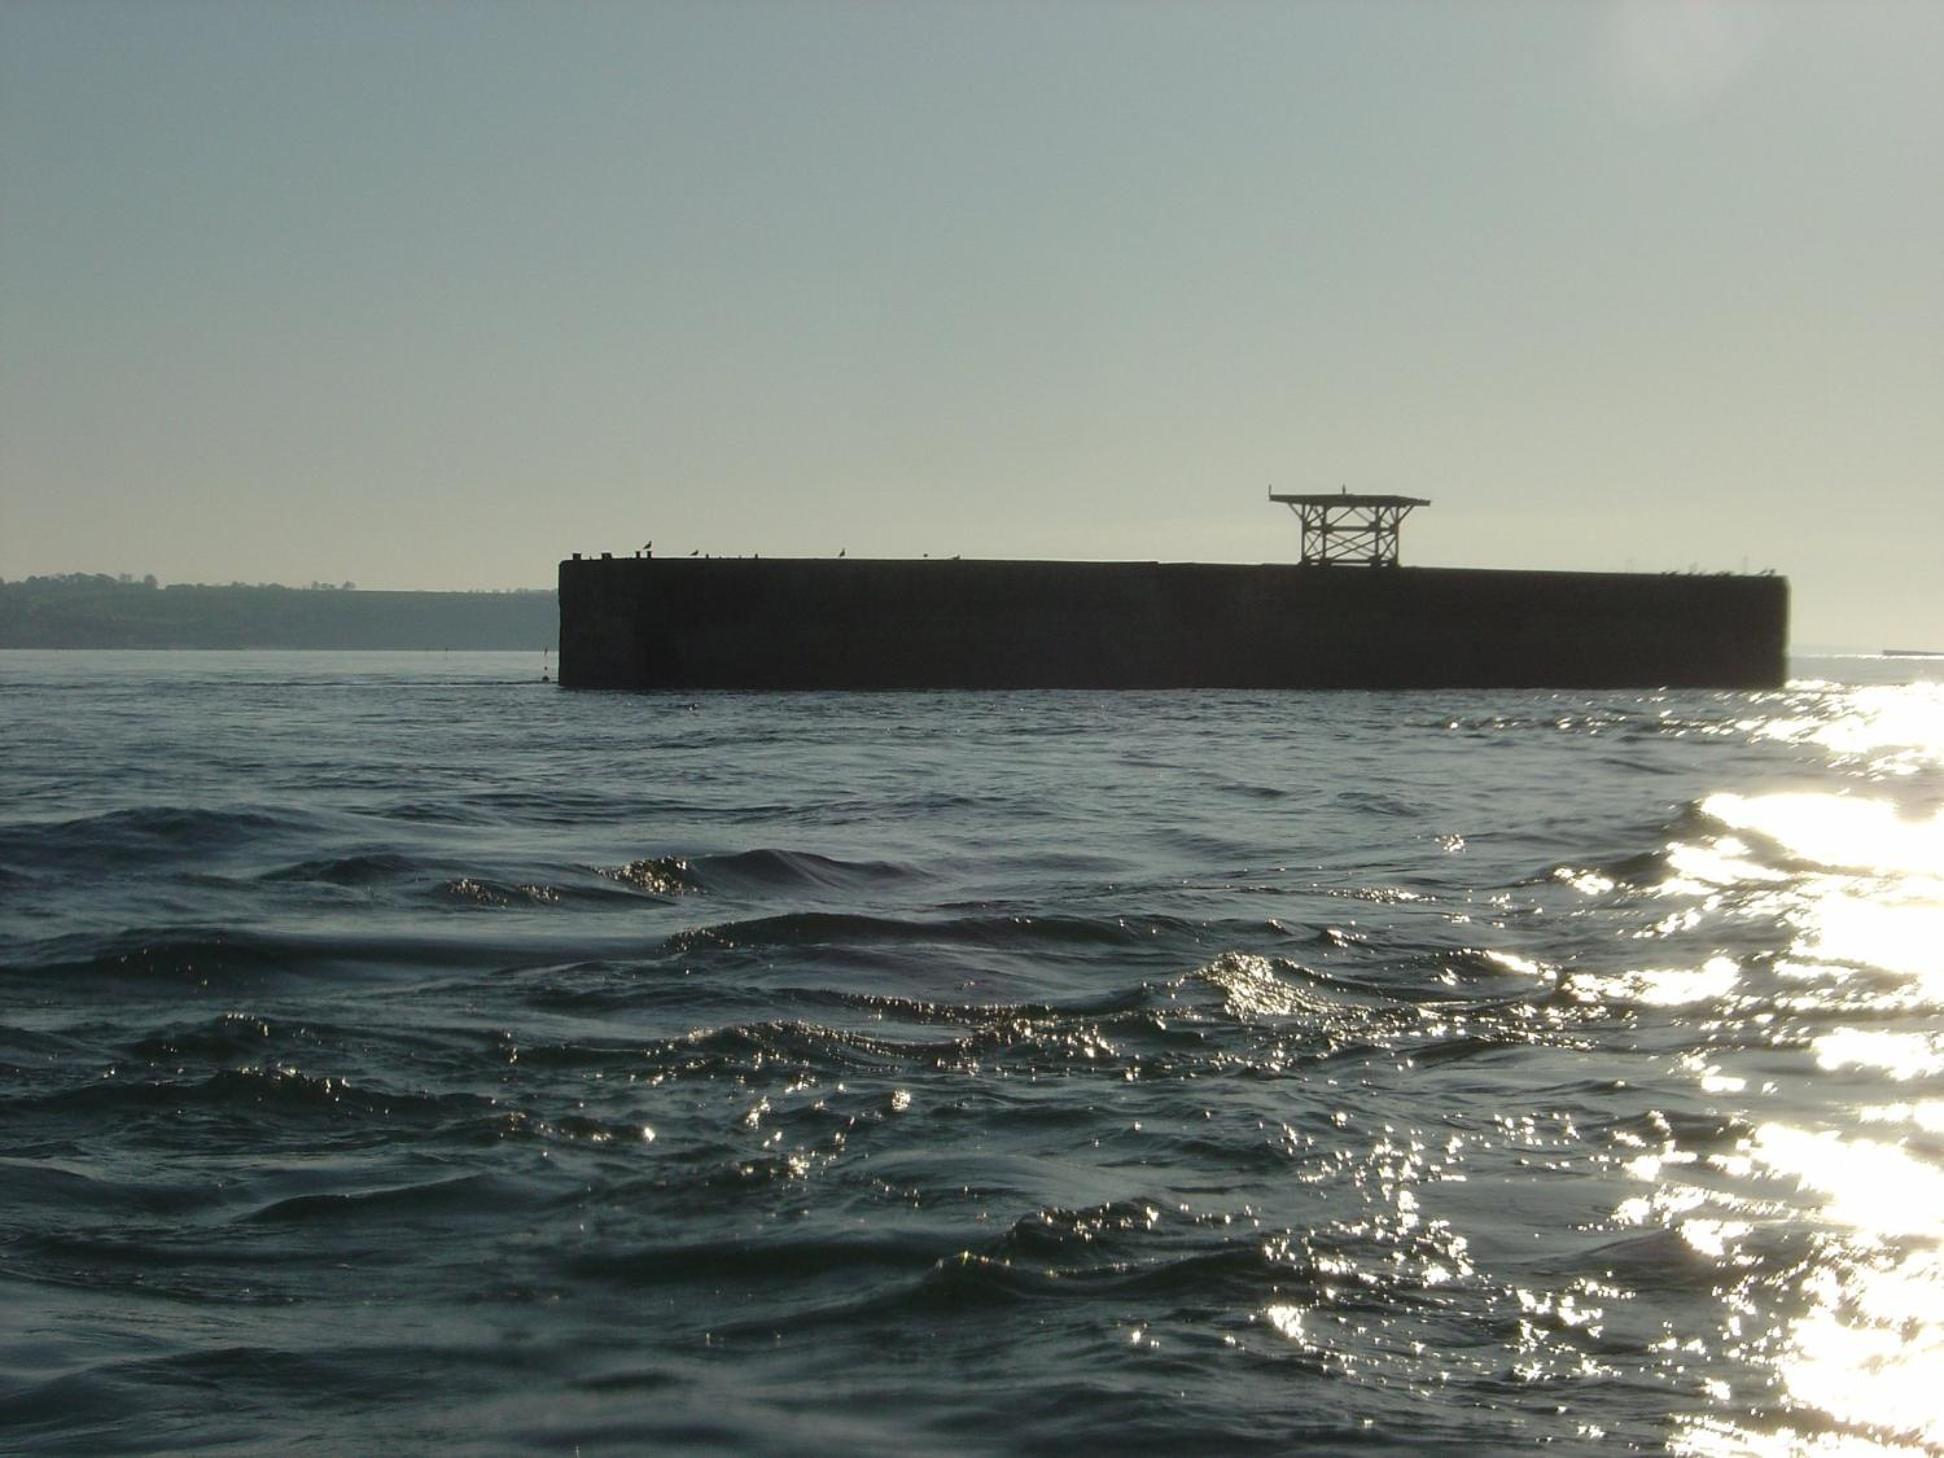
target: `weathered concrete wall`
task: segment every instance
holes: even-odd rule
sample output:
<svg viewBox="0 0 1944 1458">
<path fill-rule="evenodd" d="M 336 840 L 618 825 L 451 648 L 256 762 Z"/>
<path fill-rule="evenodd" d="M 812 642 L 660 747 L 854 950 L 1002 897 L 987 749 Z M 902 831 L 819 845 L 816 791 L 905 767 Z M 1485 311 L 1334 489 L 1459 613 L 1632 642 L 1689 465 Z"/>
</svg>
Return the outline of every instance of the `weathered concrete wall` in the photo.
<svg viewBox="0 0 1944 1458">
<path fill-rule="evenodd" d="M 1444 569 L 997 561 L 619 558 L 570 560 L 559 566 L 561 682 L 567 686 L 638 688 L 1300 688 L 1772 686 L 1784 680 L 1789 589 L 1778 577 L 1503 572 Z"/>
</svg>

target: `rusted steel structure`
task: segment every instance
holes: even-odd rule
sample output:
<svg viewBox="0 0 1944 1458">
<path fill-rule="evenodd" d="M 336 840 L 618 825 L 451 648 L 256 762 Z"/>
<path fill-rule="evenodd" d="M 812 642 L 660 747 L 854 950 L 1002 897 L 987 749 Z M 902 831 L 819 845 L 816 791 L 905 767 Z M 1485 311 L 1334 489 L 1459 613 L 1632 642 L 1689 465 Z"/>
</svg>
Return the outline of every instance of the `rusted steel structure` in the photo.
<svg viewBox="0 0 1944 1458">
<path fill-rule="evenodd" d="M 1288 505 L 1302 526 L 1302 564 L 1307 565 L 1352 565 L 1393 568 L 1399 564 L 1398 535 L 1402 520 L 1413 508 L 1430 504 L 1429 500 L 1400 495 L 1347 493 L 1347 489 L 1335 494 L 1269 494 L 1270 501 Z"/>
</svg>

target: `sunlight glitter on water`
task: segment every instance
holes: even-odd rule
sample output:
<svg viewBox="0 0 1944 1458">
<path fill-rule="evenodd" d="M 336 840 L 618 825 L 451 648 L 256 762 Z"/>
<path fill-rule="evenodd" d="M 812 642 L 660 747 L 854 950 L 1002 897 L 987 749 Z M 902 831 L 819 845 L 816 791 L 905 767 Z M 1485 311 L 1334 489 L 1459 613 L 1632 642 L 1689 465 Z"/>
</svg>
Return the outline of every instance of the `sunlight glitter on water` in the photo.
<svg viewBox="0 0 1944 1458">
<path fill-rule="evenodd" d="M 1757 1130 L 1751 1154 L 1775 1176 L 1793 1178 L 1800 1188 L 1823 1197 L 1822 1215 L 1878 1243 L 1893 1236 L 1944 1237 L 1944 1172 L 1897 1145 L 1843 1137 L 1834 1131 L 1814 1133 L 1779 1124 L 1768 1124 Z"/>
<path fill-rule="evenodd" d="M 1833 892 L 1810 905 L 1799 955 L 1819 965 L 1818 976 L 1832 966 L 1883 970 L 1912 979 L 1909 996 L 1902 999 L 1884 998 L 1885 1006 L 1912 1001 L 1944 1007 L 1944 886 L 1913 888 L 1907 884 L 1874 895 Z"/>
<path fill-rule="evenodd" d="M 1844 1127 L 1805 1127 L 1789 1110 L 1759 1105 L 1748 1113 L 1756 1128 L 1732 1155 L 1707 1161 L 1731 1183 L 1714 1188 L 1658 1158 L 1635 1160 L 1628 1169 L 1654 1187 L 1615 1211 L 1622 1222 L 1670 1224 L 1714 1266 L 1724 1287 L 1723 1345 L 1772 1370 L 1785 1409 L 1756 1407 L 1740 1422 L 1719 1411 L 1683 1420 L 1673 1448 L 1696 1457 L 1825 1458 L 1936 1453 L 1944 1441 L 1944 1174 L 1935 1137 L 1944 1127 L 1938 1099 L 1920 1098 L 1853 1108 L 1869 1138 Z M 1944 1074 L 1944 1028 L 1923 1025 L 1944 1005 L 1944 812 L 1923 794 L 1922 776 L 1944 760 L 1944 686 L 1924 684 L 1851 692 L 1836 712 L 1770 722 L 1762 734 L 1823 747 L 1872 787 L 1864 792 L 1713 793 L 1699 808 L 1726 833 L 1669 847 L 1670 895 L 1753 898 L 1791 931 L 1789 945 L 1772 965 L 1780 984 L 1770 1006 L 1810 1025 L 1765 1038 L 1771 1012 L 1752 1019 L 1721 1004 L 1728 982 L 1709 990 L 1741 1038 L 1807 1047 L 1821 1073 L 1867 1088 L 1911 1085 Z M 1813 1211 L 1808 1228 L 1775 1222 L 1784 1207 Z M 1716 1080 L 1707 1091 L 1738 1092 L 1735 1083 Z M 1805 1238 L 1807 1253 L 1775 1260 Z M 1883 796 L 1897 782 L 1902 802 Z M 1782 1206 L 1769 1191 L 1790 1190 Z M 1707 965 L 1688 976 L 1699 986 Z"/>
<path fill-rule="evenodd" d="M 1764 839 L 1786 857 L 1815 867 L 1799 881 L 1789 915 L 1805 932 L 1791 952 L 1815 967 L 1803 975 L 1818 977 L 1833 965 L 1896 973 L 1916 980 L 1915 994 L 1922 1002 L 1944 1006 L 1944 812 L 1913 818 L 1888 801 L 1844 795 L 1793 792 L 1753 796 L 1716 794 L 1703 801 L 1703 811 L 1723 824 Z M 1708 877 L 1716 886 L 1728 884 L 1729 867 L 1719 845 L 1709 855 Z M 1750 862 L 1736 867 L 1744 881 L 1774 881 L 1775 871 Z"/>
<path fill-rule="evenodd" d="M 1944 1171 L 1895 1145 L 1771 1125 L 1758 1132 L 1753 1153 L 1769 1170 L 1824 1198 L 1822 1214 L 1850 1231 L 1831 1242 L 1825 1258 L 1803 1283 L 1809 1309 L 1790 1326 L 1779 1368 L 1791 1398 L 1846 1425 L 1934 1444 L 1944 1442 L 1944 1404 L 1937 1391 L 1938 1374 L 1944 1371 L 1944 1263 L 1937 1248 L 1944 1239 Z"/>
<path fill-rule="evenodd" d="M 1878 774 L 1903 775 L 1914 773 L 1924 765 L 1944 764 L 1944 682 L 1918 683 L 1847 688 L 1831 684 L 1805 683 L 1791 686 L 1821 699 L 1838 698 L 1842 706 L 1832 715 L 1823 701 L 1814 702 L 1804 714 L 1747 721 L 1747 727 L 1760 737 L 1815 743 L 1841 757 L 1862 761 Z"/>
<path fill-rule="evenodd" d="M 1762 1328 L 1762 1244 L 1769 1234 L 1761 1200 L 1724 1200 L 1694 1187 L 1657 1186 L 1652 1200 L 1634 1200 L 1618 1213 L 1644 1223 L 1653 1211 L 1674 1222 L 1683 1240 L 1722 1274 L 1727 1315 L 1722 1343 L 1773 1369 L 1795 1420 L 1777 1426 L 1707 1414 L 1686 1420 L 1673 1450 L 1700 1458 L 1868 1455 L 1873 1458 L 1934 1451 L 1944 1439 L 1944 1405 L 1936 1389 L 1944 1355 L 1944 1172 L 1900 1145 L 1774 1124 L 1763 1125 L 1747 1147 L 1756 1172 L 1816 1201 L 1823 1226 L 1813 1237 L 1810 1257 L 1783 1277 L 1794 1286 L 1795 1312 L 1772 1334 Z M 1724 1219 L 1698 1212 L 1726 1204 L 1743 1208 L 1750 1218 Z M 1654 1179 L 1661 1171 L 1653 1163 L 1634 1172 Z M 1741 1335 L 1744 1318 L 1755 1318 L 1748 1336 Z"/>
<path fill-rule="evenodd" d="M 1873 1031 L 1844 1027 L 1813 1041 L 1818 1067 L 1831 1070 L 1855 1067 L 1879 1069 L 1892 1079 L 1903 1081 L 1944 1071 L 1944 1053 L 1935 1034 Z"/>
<path fill-rule="evenodd" d="M 1762 835 L 1792 856 L 1810 860 L 1823 869 L 1887 875 L 1944 876 L 1944 814 L 1912 819 L 1900 814 L 1895 804 L 1885 800 L 1826 793 L 1787 792 L 1750 796 L 1724 793 L 1708 796 L 1701 805 L 1704 813 L 1736 830 Z"/>
<path fill-rule="evenodd" d="M 1717 1002 L 1733 994 L 1741 973 L 1733 958 L 1713 957 L 1698 968 L 1662 968 L 1634 970 L 1617 976 L 1575 977 L 1569 980 L 1565 989 L 1574 999 L 1588 1002 L 1605 999 L 1667 1007 Z"/>
<path fill-rule="evenodd" d="M 1419 699 L 716 698 L 698 706 L 429 686 L 390 668 L 367 688 L 289 689 L 278 719 L 216 683 L 129 725 L 120 800 L 79 777 L 40 700 L 0 703 L 9 752 L 41 733 L 40 799 L 0 843 L 0 899 L 28 905 L 0 1056 L 21 1075 L 3 1112 L 7 1289 L 104 1338 L 29 1379 L 60 1405 L 77 1377 L 125 1403 L 90 1433 L 140 1452 L 150 1411 L 190 1412 L 211 1381 L 237 1384 L 322 1451 L 393 1449 L 431 1431 L 472 1452 L 718 1441 L 720 1452 L 804 1451 L 871 1406 L 883 1427 L 840 1451 L 1085 1450 L 1104 1401 L 1147 1414 L 1131 1446 L 1185 1451 L 1608 1452 L 1941 1458 L 1944 1158 L 1944 737 L 1923 727 L 1940 695 L 1801 685 L 1785 693 L 1479 699 L 1465 735 L 1418 733 Z M 149 1361 L 148 1331 L 180 1294 L 229 1315 L 182 1369 Z M 395 1390 L 389 1330 L 478 1332 L 439 1350 L 429 1407 Z M 507 1432 L 471 1395 L 510 1387 L 550 1425 Z M 265 724 L 303 742 L 301 763 L 257 754 Z M 156 700 L 151 674 L 126 671 L 108 702 Z M 53 1169 L 38 1151 L 72 1147 L 93 1164 Z M 170 1451 L 221 1442 L 185 1421 Z"/>
</svg>

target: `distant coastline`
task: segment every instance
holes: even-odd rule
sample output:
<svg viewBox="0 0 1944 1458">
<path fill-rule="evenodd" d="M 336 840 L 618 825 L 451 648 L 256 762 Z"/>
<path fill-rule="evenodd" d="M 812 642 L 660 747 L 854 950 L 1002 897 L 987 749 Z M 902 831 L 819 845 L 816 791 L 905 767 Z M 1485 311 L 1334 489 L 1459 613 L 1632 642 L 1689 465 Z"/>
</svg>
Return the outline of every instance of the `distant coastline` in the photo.
<svg viewBox="0 0 1944 1458">
<path fill-rule="evenodd" d="M 200 649 L 551 650 L 558 645 L 556 595 L 551 588 L 494 592 L 371 591 L 325 586 L 158 584 L 154 578 L 136 579 L 87 573 L 0 582 L 0 649 Z"/>
</svg>

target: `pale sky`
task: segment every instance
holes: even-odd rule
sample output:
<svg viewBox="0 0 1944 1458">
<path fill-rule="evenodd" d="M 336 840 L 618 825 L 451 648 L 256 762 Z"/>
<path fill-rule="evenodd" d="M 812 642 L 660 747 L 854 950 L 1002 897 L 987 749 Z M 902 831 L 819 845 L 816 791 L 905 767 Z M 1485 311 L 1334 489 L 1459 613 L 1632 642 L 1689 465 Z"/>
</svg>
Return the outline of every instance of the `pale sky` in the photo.
<svg viewBox="0 0 1944 1458">
<path fill-rule="evenodd" d="M 546 585 L 572 550 L 805 554 L 1289 561 L 1299 534 L 1266 489 L 1394 491 L 1433 498 L 1403 535 L 1408 564 L 1596 569 L 1777 569 L 1794 580 L 1797 645 L 1944 646 L 1944 4 L 1360 0 L 881 3 L 334 3 L 0 0 L 0 577 L 64 571 L 424 588 Z"/>
</svg>

